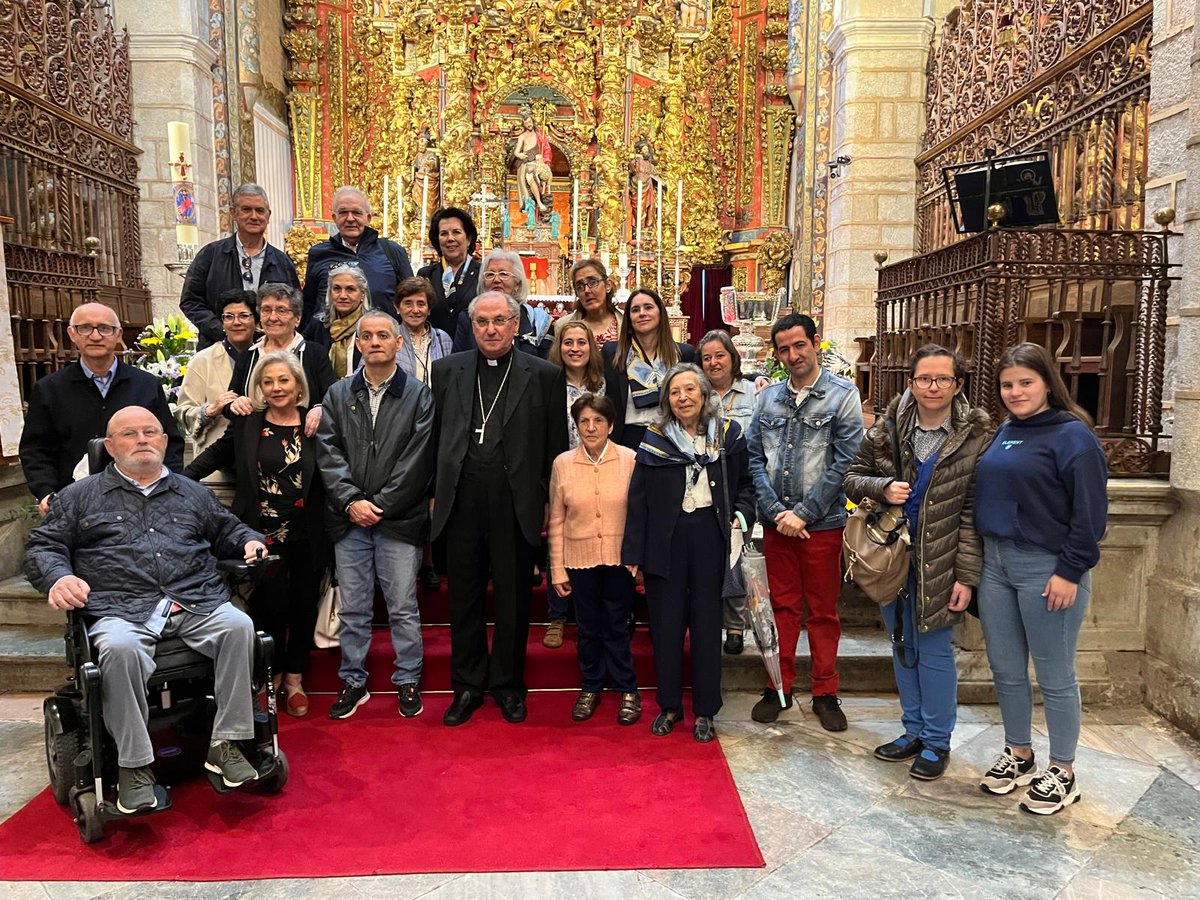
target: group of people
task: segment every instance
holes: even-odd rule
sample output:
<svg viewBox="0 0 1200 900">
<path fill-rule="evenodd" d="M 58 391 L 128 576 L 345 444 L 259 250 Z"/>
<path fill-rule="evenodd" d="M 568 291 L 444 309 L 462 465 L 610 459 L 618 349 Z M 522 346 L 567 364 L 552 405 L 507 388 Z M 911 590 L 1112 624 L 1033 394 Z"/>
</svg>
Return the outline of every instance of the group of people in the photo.
<svg viewBox="0 0 1200 900">
<path fill-rule="evenodd" d="M 454 697 L 442 721 L 462 726 L 491 694 L 509 723 L 526 719 L 525 663 L 534 579 L 547 575 L 547 647 L 562 647 L 569 606 L 574 604 L 581 683 L 571 718 L 587 721 L 612 690 L 623 726 L 642 717 L 629 636 L 638 578 L 644 583 L 653 638 L 658 710 L 650 730 L 665 736 L 683 719 L 684 653 L 690 635 L 693 738 L 711 742 L 721 699 L 721 652 L 742 653 L 744 599 L 725 585 L 731 542 L 760 522 L 781 652 L 782 684 L 768 684 L 751 716 L 770 723 L 793 704 L 797 641 L 806 621 L 812 660 L 812 707 L 824 729 L 845 730 L 837 667 L 842 536 L 850 497 L 903 506 L 913 538 L 911 573 L 902 595 L 881 609 L 889 628 L 904 637 L 895 664 L 905 734 L 875 751 L 881 759 L 910 761 L 914 777 L 937 778 L 946 768 L 957 698 L 950 628 L 976 597 L 1006 726 L 1006 748 L 982 786 L 999 794 L 1027 785 L 1026 808 L 1051 813 L 1078 797 L 1071 765 L 1079 726 L 1079 693 L 1072 660 L 1105 519 L 1104 454 L 1044 349 L 1020 344 L 1001 360 L 997 389 L 1011 415 L 993 437 L 988 416 L 965 403 L 963 363 L 949 350 L 931 345 L 914 354 L 908 388 L 865 436 L 861 397 L 852 383 L 822 368 L 816 323 L 792 313 L 773 324 L 770 344 L 787 378 L 754 384 L 726 332 L 709 332 L 694 347 L 675 341 L 663 299 L 638 287 L 619 310 L 603 263 L 583 258 L 569 272 L 577 309 L 556 321 L 527 302 L 528 282 L 520 257 L 500 248 L 476 260 L 477 229 L 466 211 L 447 207 L 432 217 L 429 237 L 440 258 L 414 277 L 404 250 L 373 231 L 366 195 L 349 186 L 334 193 L 335 235 L 311 248 L 303 290 L 291 262 L 264 239 L 271 211 L 261 187 L 244 184 L 234 196 L 235 235 L 202 248 L 187 276 L 181 303 L 205 344 L 188 368 L 174 422 L 155 380 L 118 361 L 120 326 L 111 310 L 95 303 L 78 307 L 69 327 L 81 361 L 36 383 L 20 455 L 45 519 L 28 544 L 27 573 L 58 609 L 81 608 L 92 620 L 102 658 L 125 659 L 103 691 L 115 714 L 124 809 L 146 804 L 146 643 L 172 632 L 218 660 L 216 760 L 248 735 L 249 699 L 221 678 L 237 665 L 252 620 L 234 611 L 196 547 L 251 557 L 264 546 L 276 559 L 249 602 L 253 623 L 275 637 L 288 713 L 308 713 L 303 677 L 310 653 L 323 572 L 330 563 L 340 591 L 341 690 L 328 715 L 344 720 L 369 699 L 366 668 L 376 583 L 387 605 L 399 715 L 420 715 L 422 646 L 416 584 L 448 577 Z M 1033 761 L 1027 657 L 1032 651 L 1048 711 L 1051 765 L 1041 774 Z M 105 472 L 72 484 L 88 439 L 103 434 L 114 461 Z M 180 428 L 193 439 L 198 453 L 183 470 Z M 495 598 L 490 648 L 485 608 L 489 582 Z M 227 494 L 230 512 L 217 505 L 200 480 Z M 226 783 L 251 777 L 234 762 Z"/>
</svg>

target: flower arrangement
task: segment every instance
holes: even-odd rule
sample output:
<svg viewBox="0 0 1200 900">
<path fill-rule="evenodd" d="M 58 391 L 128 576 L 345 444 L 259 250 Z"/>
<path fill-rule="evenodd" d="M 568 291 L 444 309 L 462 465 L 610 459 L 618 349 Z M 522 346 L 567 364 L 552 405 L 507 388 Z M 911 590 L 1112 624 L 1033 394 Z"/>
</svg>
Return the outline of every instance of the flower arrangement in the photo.
<svg viewBox="0 0 1200 900">
<path fill-rule="evenodd" d="M 855 371 L 853 366 L 840 352 L 836 341 L 829 339 L 822 339 L 819 346 L 819 365 L 834 374 L 853 380 L 855 376 Z M 787 378 L 787 370 L 772 353 L 765 361 L 765 370 L 768 377 L 773 381 L 781 381 Z"/>
<path fill-rule="evenodd" d="M 165 318 L 155 318 L 137 337 L 134 348 L 130 353 L 130 364 L 159 378 L 170 403 L 177 403 L 180 389 L 189 361 L 194 354 L 197 335 L 195 327 L 183 316 L 172 314 Z"/>
</svg>

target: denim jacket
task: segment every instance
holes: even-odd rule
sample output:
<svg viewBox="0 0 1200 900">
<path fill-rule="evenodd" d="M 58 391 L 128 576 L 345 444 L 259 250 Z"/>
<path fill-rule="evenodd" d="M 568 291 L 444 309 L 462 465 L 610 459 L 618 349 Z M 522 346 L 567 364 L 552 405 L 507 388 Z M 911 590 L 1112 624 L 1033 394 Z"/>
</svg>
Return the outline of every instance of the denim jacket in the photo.
<svg viewBox="0 0 1200 900">
<path fill-rule="evenodd" d="M 847 518 L 843 480 L 861 445 L 864 431 L 861 398 L 853 383 L 822 369 L 807 398 L 798 406 L 786 382 L 771 385 L 761 393 L 748 432 L 750 472 L 754 482 L 760 519 L 766 527 L 773 524 L 778 514 L 791 509 L 812 531 L 843 527 Z"/>
</svg>

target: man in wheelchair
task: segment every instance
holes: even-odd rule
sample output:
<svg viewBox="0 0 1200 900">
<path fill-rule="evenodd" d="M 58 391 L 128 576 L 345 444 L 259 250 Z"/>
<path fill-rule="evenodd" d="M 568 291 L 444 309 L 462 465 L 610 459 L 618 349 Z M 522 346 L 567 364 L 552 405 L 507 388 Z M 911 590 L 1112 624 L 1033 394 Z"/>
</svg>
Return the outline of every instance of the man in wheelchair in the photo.
<svg viewBox="0 0 1200 900">
<path fill-rule="evenodd" d="M 149 764 L 155 759 L 148 728 L 147 681 L 155 670 L 155 644 L 164 638 L 178 637 L 192 649 L 214 660 L 216 713 L 205 766 L 232 789 L 259 777 L 236 743 L 255 736 L 252 686 L 255 634 L 251 619 L 230 602 L 230 593 L 216 566 L 216 558 L 244 557 L 250 563 L 266 550 L 260 535 L 240 522 L 203 486 L 170 472 L 163 463 L 169 440 L 157 418 L 143 407 L 131 407 L 118 411 L 109 422 L 104 445 L 114 461 L 102 471 L 69 486 L 59 493 L 46 518 L 28 539 L 25 574 L 57 610 L 80 610 L 99 658 L 104 724 L 118 746 L 118 810 L 126 815 L 156 807 L 155 780 Z"/>
</svg>

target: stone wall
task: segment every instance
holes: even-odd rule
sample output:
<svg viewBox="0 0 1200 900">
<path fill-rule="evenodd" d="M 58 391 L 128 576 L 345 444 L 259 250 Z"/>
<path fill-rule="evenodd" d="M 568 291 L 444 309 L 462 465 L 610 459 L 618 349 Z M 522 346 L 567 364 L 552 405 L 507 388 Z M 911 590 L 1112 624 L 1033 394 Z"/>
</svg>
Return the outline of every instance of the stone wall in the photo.
<svg viewBox="0 0 1200 900">
<path fill-rule="evenodd" d="M 1146 701 L 1153 709 L 1195 735 L 1200 735 L 1200 524 L 1200 276 L 1186 264 L 1181 269 L 1182 280 L 1172 288 L 1168 396 L 1173 421 L 1171 486 L 1180 508 L 1161 532 L 1158 565 L 1148 581 Z M 1194 24 L 1199 4 L 1196 0 L 1156 0 L 1152 57 L 1150 157 L 1146 197 L 1148 211 L 1168 204 L 1177 210 L 1175 229 L 1182 233 L 1171 248 L 1172 258 L 1181 262 L 1200 259 L 1200 231 L 1195 224 L 1200 212 L 1188 202 L 1188 179 L 1193 170 L 1200 179 L 1200 45 Z"/>
</svg>

